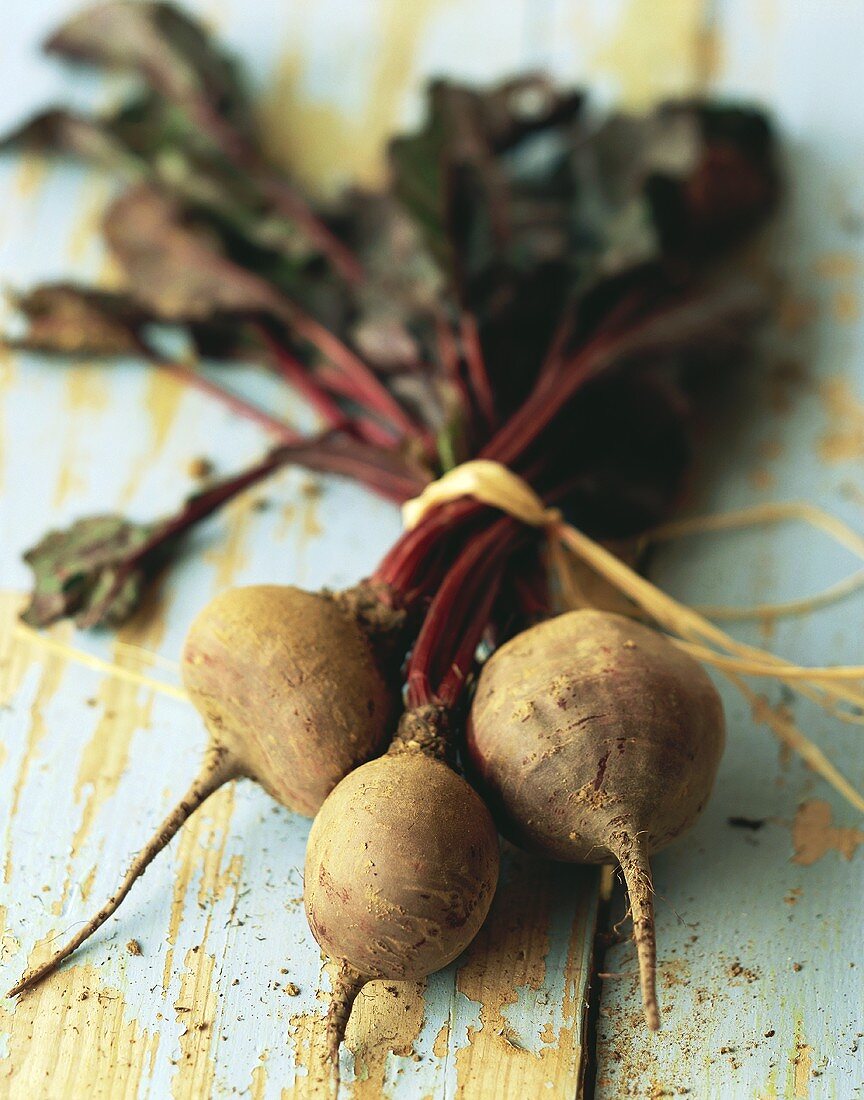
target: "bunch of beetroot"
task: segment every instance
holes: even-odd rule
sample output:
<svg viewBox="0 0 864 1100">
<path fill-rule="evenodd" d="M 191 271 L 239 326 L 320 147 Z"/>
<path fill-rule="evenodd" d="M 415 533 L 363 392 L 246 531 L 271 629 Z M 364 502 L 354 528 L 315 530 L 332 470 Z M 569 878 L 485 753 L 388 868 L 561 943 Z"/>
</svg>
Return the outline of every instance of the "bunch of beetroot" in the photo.
<svg viewBox="0 0 864 1100">
<path fill-rule="evenodd" d="M 521 476 L 543 500 L 599 538 L 632 536 L 667 514 L 681 495 L 698 431 L 700 402 L 742 362 L 765 303 L 758 289 L 729 267 L 729 253 L 771 213 L 777 190 L 770 130 L 756 110 L 682 102 L 643 117 L 592 118 L 580 93 L 561 92 L 536 76 L 481 90 L 438 81 L 421 131 L 391 143 L 389 187 L 375 194 L 352 192 L 330 208 L 317 206 L 263 156 L 236 70 L 188 18 L 170 5 L 111 1 L 77 16 L 51 38 L 49 49 L 68 58 L 136 72 L 143 87 L 133 98 L 98 119 L 53 110 L 26 124 L 7 144 L 86 157 L 114 172 L 126 188 L 105 215 L 105 236 L 125 277 L 125 289 L 111 293 L 67 283 L 40 287 L 18 299 L 30 326 L 18 346 L 64 354 L 139 355 L 220 397 L 280 440 L 254 467 L 206 488 L 166 520 L 140 524 L 115 516 L 87 517 L 28 551 L 37 581 L 27 617 L 38 625 L 69 615 L 85 625 L 114 624 L 130 614 L 191 526 L 286 462 L 353 477 L 399 502 L 450 468 L 476 456 L 496 461 Z M 538 532 L 467 496 L 432 508 L 387 554 L 372 577 L 341 593 L 269 585 L 226 591 L 205 608 L 190 629 L 183 658 L 184 682 L 211 735 L 200 777 L 133 864 L 117 893 L 65 948 L 15 986 L 18 993 L 48 973 L 112 914 L 146 866 L 212 791 L 237 776 L 257 780 L 280 804 L 314 817 L 305 874 L 307 914 L 318 943 L 342 966 L 330 1014 L 334 1058 L 355 993 L 370 978 L 418 978 L 448 964 L 468 945 L 484 921 L 498 880 L 498 828 L 517 843 L 552 859 L 620 863 L 630 894 L 647 1022 L 657 1027 L 649 854 L 689 828 L 708 796 L 723 745 L 719 698 L 702 670 L 655 631 L 618 616 L 587 610 L 549 619 L 554 597 Z M 306 440 L 185 364 L 159 357 L 158 330 L 179 325 L 203 358 L 242 358 L 285 377 L 320 413 L 321 433 Z M 480 643 L 499 648 L 480 675 L 466 721 Z M 458 773 L 461 747 L 481 795 Z"/>
</svg>

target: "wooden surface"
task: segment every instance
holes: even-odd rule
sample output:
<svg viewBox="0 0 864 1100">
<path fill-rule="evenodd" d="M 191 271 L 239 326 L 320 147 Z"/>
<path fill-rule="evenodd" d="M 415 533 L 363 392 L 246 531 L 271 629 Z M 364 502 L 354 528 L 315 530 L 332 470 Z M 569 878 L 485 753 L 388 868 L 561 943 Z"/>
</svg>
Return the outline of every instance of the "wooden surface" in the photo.
<svg viewBox="0 0 864 1100">
<path fill-rule="evenodd" d="M 633 103 L 709 85 L 766 100 L 781 116 L 793 180 L 789 208 L 772 249 L 792 278 L 766 370 L 726 429 L 727 448 L 707 456 L 698 510 L 801 496 L 824 504 L 864 530 L 864 415 L 859 308 L 864 262 L 864 131 L 859 87 L 864 11 L 857 3 L 727 1 L 711 6 L 690 2 L 514 0 L 286 1 L 197 0 L 196 4 L 253 67 L 273 150 L 297 163 L 308 182 L 331 187 L 350 174 L 376 178 L 380 138 L 416 110 L 420 77 L 439 70 L 477 78 L 539 64 Z M 144 519 L 171 509 L 191 489 L 190 462 L 210 455 L 224 473 L 260 452 L 262 437 L 212 402 L 137 364 L 63 366 L 20 355 L 0 361 L 0 979 L 3 989 L 107 895 L 128 858 L 192 777 L 205 741 L 201 724 L 183 702 L 95 671 L 20 635 L 14 617 L 27 576 L 18 556 L 47 526 L 113 507 Z M 656 859 L 664 1028 L 653 1036 L 640 1027 L 632 949 L 625 943 L 606 952 L 596 1025 L 596 1067 L 588 1075 L 597 1097 L 853 1097 L 863 1082 L 860 819 L 776 743 L 735 696 L 728 694 L 730 741 L 716 797 L 691 841 Z M 246 782 L 217 795 L 158 860 L 121 911 L 62 972 L 17 1005 L 0 1003 L 0 1097 L 269 1098 L 323 1095 L 314 1082 L 329 975 L 304 922 L 300 872 L 308 826 Z M 598 892 L 592 872 L 544 867 L 511 855 L 490 923 L 469 953 L 425 988 L 371 986 L 349 1031 L 343 1093 L 352 1097 L 575 1097 L 586 1066 L 585 1004 Z M 368 570 L 399 531 L 397 512 L 345 482 L 285 471 L 202 529 L 191 552 L 119 640 L 176 659 L 189 618 L 213 593 L 232 583 L 281 580 L 311 586 L 348 583 Z M 72 273 L 111 280 L 95 232 L 110 187 L 86 170 L 4 158 L 0 163 L 0 280 L 16 285 Z M 749 603 L 813 591 L 849 570 L 851 562 L 814 534 L 784 528 L 689 542 L 663 552 L 656 575 L 688 600 Z M 0 15 L 0 128 L 55 97 L 104 100 L 104 88 L 36 57 L 35 42 L 73 5 L 64 0 L 5 0 Z M 751 636 L 802 662 L 860 661 L 861 599 L 809 617 L 752 627 Z M 864 786 L 861 728 L 844 728 L 769 689 L 767 706 L 793 705 L 797 718 L 860 788 Z M 133 657 L 111 637 L 82 636 L 62 626 L 51 637 L 173 683 L 171 670 Z M 314 420 L 294 399 L 238 368 L 219 375 L 308 427 Z M 730 816 L 765 822 L 757 830 L 731 827 Z"/>
</svg>

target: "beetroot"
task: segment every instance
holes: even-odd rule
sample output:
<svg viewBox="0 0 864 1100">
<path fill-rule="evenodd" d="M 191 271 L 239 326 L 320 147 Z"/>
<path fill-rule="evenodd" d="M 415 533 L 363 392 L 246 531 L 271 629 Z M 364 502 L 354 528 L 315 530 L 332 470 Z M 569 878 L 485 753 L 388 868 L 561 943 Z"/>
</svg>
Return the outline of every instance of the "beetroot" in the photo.
<svg viewBox="0 0 864 1100">
<path fill-rule="evenodd" d="M 440 735 L 447 714 L 441 707 L 427 706 L 404 714 L 398 735 L 387 755 L 364 765 L 346 777 L 327 798 L 312 826 L 306 857 L 304 899 L 311 930 L 326 954 L 342 962 L 328 1019 L 328 1050 L 334 1065 L 354 999 L 364 983 L 372 979 L 417 980 L 449 964 L 470 944 L 486 917 L 497 884 L 499 861 L 498 835 L 490 813 L 475 791 L 442 758 L 446 738 Z"/>
<path fill-rule="evenodd" d="M 520 846 L 549 858 L 582 863 L 618 862 L 630 896 L 645 1016 L 650 1028 L 659 1027 L 656 993 L 656 952 L 650 856 L 687 830 L 703 810 L 712 788 L 724 744 L 724 723 L 720 697 L 701 666 L 652 629 L 616 614 L 581 609 L 549 620 L 516 636 L 490 657 L 480 677 L 466 734 L 469 757 L 503 832 Z"/>
<path fill-rule="evenodd" d="M 202 713 L 210 734 L 210 746 L 200 773 L 184 797 L 134 859 L 121 884 L 105 904 L 50 960 L 27 972 L 9 993 L 14 996 L 45 978 L 115 912 L 135 882 L 195 810 L 224 783 L 243 776 L 255 780 L 283 806 L 311 816 L 342 777 L 383 750 L 391 736 L 399 706 L 398 675 L 406 615 L 388 606 L 389 592 L 368 583 L 342 593 L 311 593 L 289 586 L 258 586 L 228 590 L 214 599 L 200 614 L 190 629 L 183 656 L 183 679 L 194 704 Z"/>
<path fill-rule="evenodd" d="M 382 751 L 392 735 L 399 699 L 394 668 L 386 669 L 381 640 L 401 622 L 400 616 L 366 600 L 358 615 L 358 591 L 333 595 L 307 592 L 291 586 L 264 585 L 229 590 L 212 600 L 193 623 L 186 640 L 183 657 L 183 680 L 192 700 L 204 718 L 214 742 L 224 746 L 240 774 L 256 780 L 282 805 L 312 817 L 332 788 L 348 771 Z M 377 627 L 371 626 L 370 608 L 375 607 Z"/>
</svg>

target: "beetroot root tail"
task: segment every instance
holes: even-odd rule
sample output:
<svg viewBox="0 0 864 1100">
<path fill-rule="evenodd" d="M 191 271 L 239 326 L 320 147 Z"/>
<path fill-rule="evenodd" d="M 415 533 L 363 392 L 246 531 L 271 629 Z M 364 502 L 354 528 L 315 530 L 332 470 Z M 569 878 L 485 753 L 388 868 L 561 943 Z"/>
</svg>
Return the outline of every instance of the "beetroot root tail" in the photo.
<svg viewBox="0 0 864 1100">
<path fill-rule="evenodd" d="M 15 997 L 38 984 L 49 975 L 102 925 L 117 909 L 138 879 L 157 855 L 173 838 L 185 822 L 206 799 L 227 782 L 238 777 L 240 773 L 236 763 L 223 748 L 215 748 L 208 753 L 200 773 L 179 803 L 163 821 L 158 830 L 134 858 L 120 886 L 104 905 L 67 943 L 45 962 L 27 971 L 19 981 L 8 993 L 7 997 Z"/>
<path fill-rule="evenodd" d="M 653 884 L 646 839 L 642 834 L 634 834 L 628 831 L 616 831 L 609 843 L 610 849 L 618 860 L 623 873 L 629 897 L 633 923 L 633 936 L 637 951 L 644 1016 L 649 1029 L 657 1031 L 661 1025 L 656 990 L 656 935 L 653 896 Z"/>
<path fill-rule="evenodd" d="M 354 1003 L 360 991 L 368 980 L 346 962 L 343 961 L 336 977 L 327 1016 L 326 1036 L 327 1040 L 327 1058 L 337 1082 L 339 1078 L 339 1053 Z"/>
</svg>

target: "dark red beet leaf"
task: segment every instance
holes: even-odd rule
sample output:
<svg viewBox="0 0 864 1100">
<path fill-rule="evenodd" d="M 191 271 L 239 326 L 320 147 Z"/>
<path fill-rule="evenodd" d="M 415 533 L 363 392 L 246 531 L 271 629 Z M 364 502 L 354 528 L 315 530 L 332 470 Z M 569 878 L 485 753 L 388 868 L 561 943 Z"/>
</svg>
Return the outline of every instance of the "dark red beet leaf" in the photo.
<svg viewBox="0 0 864 1100">
<path fill-rule="evenodd" d="M 139 353 L 140 347 L 140 331 L 150 318 L 128 295 L 75 286 L 70 283 L 42 284 L 23 295 L 10 295 L 11 302 L 27 321 L 26 331 L 20 337 L 7 337 L 2 341 L 9 347 L 65 356 L 88 357 L 116 356 Z"/>
<path fill-rule="evenodd" d="M 150 91 L 183 117 L 173 117 L 174 128 L 185 129 L 184 144 L 205 152 L 208 158 L 223 158 L 218 175 L 234 175 L 233 182 L 248 181 L 275 215 L 293 221 L 310 244 L 320 251 L 343 277 L 351 282 L 363 277 L 360 265 L 284 175 L 276 173 L 261 154 L 249 106 L 235 62 L 213 43 L 202 26 L 187 14 L 169 3 L 109 0 L 76 14 L 47 40 L 46 49 L 69 59 L 136 74 Z M 186 184 L 194 187 L 196 174 L 186 171 Z"/>
<path fill-rule="evenodd" d="M 74 617 L 78 623 L 109 626 L 121 623 L 130 615 L 140 600 L 147 577 L 137 563 L 142 550 L 151 542 L 159 526 L 135 523 L 113 514 L 80 519 L 67 529 L 49 531 L 38 544 L 24 554 L 24 559 L 34 572 L 32 599 L 21 617 L 32 626 L 44 626 L 63 618 Z"/>
<path fill-rule="evenodd" d="M 46 50 L 72 60 L 135 73 L 160 94 L 187 109 L 200 127 L 218 144 L 233 142 L 232 131 L 236 131 L 238 140 L 249 132 L 251 115 L 248 102 L 233 61 L 217 49 L 200 25 L 170 3 L 130 3 L 125 0 L 109 0 L 75 14 L 47 40 Z"/>
<path fill-rule="evenodd" d="M 176 514 L 154 523 L 137 523 L 113 514 L 81 518 L 66 529 L 51 531 L 23 557 L 35 575 L 31 600 L 22 617 L 33 626 L 44 626 L 63 618 L 72 618 L 83 628 L 116 626 L 128 619 L 138 606 L 153 578 L 181 548 L 182 538 L 226 503 L 283 466 L 297 464 L 316 471 L 336 473 L 353 478 L 398 503 L 420 492 L 427 480 L 421 469 L 401 457 L 341 436 L 328 435 L 278 448 L 243 472 L 215 483 L 188 498 Z"/>
</svg>

